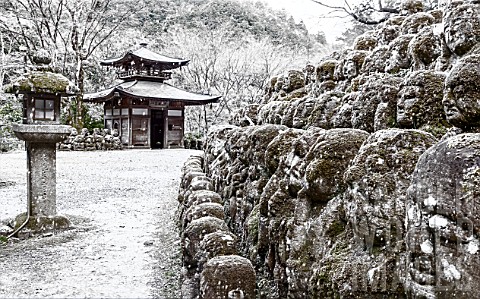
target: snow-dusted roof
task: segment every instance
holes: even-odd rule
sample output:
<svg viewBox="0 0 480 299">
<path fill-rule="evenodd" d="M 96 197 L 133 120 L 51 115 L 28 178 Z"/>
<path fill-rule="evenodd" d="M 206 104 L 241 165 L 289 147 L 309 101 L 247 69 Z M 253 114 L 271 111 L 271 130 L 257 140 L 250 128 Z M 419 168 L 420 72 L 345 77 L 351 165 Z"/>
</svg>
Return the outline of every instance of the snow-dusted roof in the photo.
<svg viewBox="0 0 480 299">
<path fill-rule="evenodd" d="M 120 94 L 127 95 L 137 98 L 144 98 L 177 101 L 181 101 L 188 105 L 199 105 L 217 102 L 220 96 L 215 96 L 193 93 L 174 87 L 167 83 L 151 81 L 132 81 L 128 82 L 124 82 L 114 87 L 96 93 L 84 94 L 84 101 L 97 102 L 102 102 L 111 99 L 114 95 L 115 92 L 119 92 Z"/>
<path fill-rule="evenodd" d="M 144 47 L 142 47 L 136 50 L 130 50 L 126 52 L 124 56 L 116 58 L 109 59 L 103 60 L 99 63 L 102 65 L 116 65 L 125 63 L 131 61 L 136 60 L 134 59 L 152 63 L 153 64 L 160 64 L 166 66 L 170 69 L 179 67 L 188 64 L 189 60 L 178 59 L 162 55 L 151 51 Z"/>
</svg>

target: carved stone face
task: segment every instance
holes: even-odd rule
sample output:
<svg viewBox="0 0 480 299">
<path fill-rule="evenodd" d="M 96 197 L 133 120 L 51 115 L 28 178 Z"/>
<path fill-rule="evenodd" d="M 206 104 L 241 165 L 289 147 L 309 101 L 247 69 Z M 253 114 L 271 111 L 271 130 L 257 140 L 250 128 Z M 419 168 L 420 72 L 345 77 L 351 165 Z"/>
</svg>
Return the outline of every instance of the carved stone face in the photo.
<svg viewBox="0 0 480 299">
<path fill-rule="evenodd" d="M 444 111 L 446 115 L 447 121 L 456 126 L 461 127 L 473 127 L 480 126 L 480 67 L 480 55 L 472 55 L 462 58 L 454 67 L 446 79 L 445 86 L 445 92 L 443 100 Z"/>
<path fill-rule="evenodd" d="M 480 298 L 480 269 L 479 248 L 480 219 L 479 214 L 480 206 L 478 189 L 480 185 L 480 137 L 476 134 L 460 134 L 438 143 L 426 151 L 418 161 L 407 194 L 407 232 L 406 241 L 408 258 L 405 262 L 407 267 L 406 287 L 415 297 L 428 298 Z"/>
<path fill-rule="evenodd" d="M 344 63 L 343 68 L 343 73 L 346 78 L 349 79 L 356 77 L 358 74 L 357 66 L 355 62 L 352 60 L 348 60 Z"/>
<path fill-rule="evenodd" d="M 343 76 L 347 79 L 353 79 L 353 78 L 358 76 L 360 72 L 360 70 L 364 62 L 365 58 L 369 52 L 367 51 L 355 50 L 351 52 L 345 57 L 345 59 L 342 68 Z"/>
<path fill-rule="evenodd" d="M 392 73 L 397 73 L 401 69 L 405 69 L 409 68 L 410 64 L 410 60 L 407 54 L 408 50 L 408 46 L 414 35 L 409 34 L 405 35 L 402 35 L 398 37 L 390 43 L 389 48 L 389 52 L 391 52 L 390 56 L 386 62 L 385 67 L 385 71 Z"/>
<path fill-rule="evenodd" d="M 435 126 L 444 125 L 445 118 L 442 105 L 443 87 L 445 77 L 444 73 L 437 72 L 429 70 L 424 70 L 413 72 L 408 74 L 401 85 L 400 90 L 397 96 L 397 108 L 396 115 L 399 126 L 403 128 L 420 128 L 426 124 Z"/>
<path fill-rule="evenodd" d="M 445 22 L 445 40 L 449 49 L 457 55 L 465 55 L 476 43 L 480 42 L 480 4 L 475 4 L 466 4 L 455 6 L 453 4 L 445 10 L 444 20 Z"/>
<path fill-rule="evenodd" d="M 405 86 L 400 90 L 397 105 L 397 123 L 403 127 L 414 127 L 419 113 L 420 108 L 418 107 L 422 104 L 422 100 L 424 97 L 424 91 L 423 87 L 419 86 Z"/>
<path fill-rule="evenodd" d="M 322 62 L 317 68 L 316 73 L 317 71 L 317 80 L 318 82 L 322 82 L 335 79 L 334 78 L 334 73 L 335 69 L 338 64 L 338 61 L 333 60 L 329 60 Z"/>
</svg>

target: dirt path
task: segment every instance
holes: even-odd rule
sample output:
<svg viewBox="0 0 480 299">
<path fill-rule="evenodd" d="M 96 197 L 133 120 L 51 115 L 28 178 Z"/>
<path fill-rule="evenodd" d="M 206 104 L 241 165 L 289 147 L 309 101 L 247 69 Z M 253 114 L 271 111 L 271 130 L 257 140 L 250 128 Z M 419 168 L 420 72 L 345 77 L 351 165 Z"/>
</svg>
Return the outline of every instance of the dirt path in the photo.
<svg viewBox="0 0 480 299">
<path fill-rule="evenodd" d="M 176 198 L 179 184 L 180 170 L 186 158 L 196 152 L 187 150 L 127 150 L 111 152 L 57 152 L 57 209 L 59 214 L 68 215 L 75 229 L 53 236 L 32 239 L 0 248 L 0 298 L 40 297 L 111 298 L 178 298 L 180 293 L 178 283 L 180 268 L 179 240 L 174 218 L 177 205 Z M 0 185 L 0 220 L 11 218 L 26 210 L 26 165 L 24 152 L 0 154 L 0 182 L 7 182 Z"/>
</svg>

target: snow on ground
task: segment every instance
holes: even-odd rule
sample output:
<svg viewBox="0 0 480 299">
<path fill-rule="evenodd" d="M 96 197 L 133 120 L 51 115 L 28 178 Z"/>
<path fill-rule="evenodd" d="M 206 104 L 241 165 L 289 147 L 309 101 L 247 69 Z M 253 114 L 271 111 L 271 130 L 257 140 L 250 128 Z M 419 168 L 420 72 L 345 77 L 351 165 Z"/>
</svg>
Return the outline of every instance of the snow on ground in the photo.
<svg viewBox="0 0 480 299">
<path fill-rule="evenodd" d="M 176 199 L 183 162 L 196 151 L 183 150 L 132 150 L 101 152 L 57 152 L 57 213 L 68 216 L 75 229 L 49 237 L 40 237 L 0 247 L 0 298 L 66 297 L 85 298 L 98 297 L 117 298 L 179 298 L 180 251 L 178 230 L 175 225 Z M 18 214 L 26 211 L 26 152 L 0 154 L 0 182 L 7 182 L 0 185 L 0 221 L 14 217 Z"/>
</svg>

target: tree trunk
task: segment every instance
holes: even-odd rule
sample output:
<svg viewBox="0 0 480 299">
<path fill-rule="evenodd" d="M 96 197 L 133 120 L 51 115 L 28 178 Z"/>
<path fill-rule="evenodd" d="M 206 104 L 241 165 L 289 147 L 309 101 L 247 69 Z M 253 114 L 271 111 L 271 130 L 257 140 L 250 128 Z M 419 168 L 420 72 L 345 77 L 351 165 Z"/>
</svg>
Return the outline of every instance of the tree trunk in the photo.
<svg viewBox="0 0 480 299">
<path fill-rule="evenodd" d="M 3 35 L 0 31 L 0 45 L 1 55 L 0 74 L 0 90 L 4 89 L 3 88 L 4 77 L 5 71 L 5 49 Z"/>
<path fill-rule="evenodd" d="M 83 63 L 82 58 L 80 53 L 77 53 L 76 57 L 77 63 L 76 84 L 78 88 L 80 93 L 76 96 L 75 105 L 76 103 L 76 116 L 74 121 L 75 123 L 75 127 L 77 130 L 81 130 L 83 128 L 84 124 L 83 98 L 84 88 L 84 76 Z"/>
</svg>

